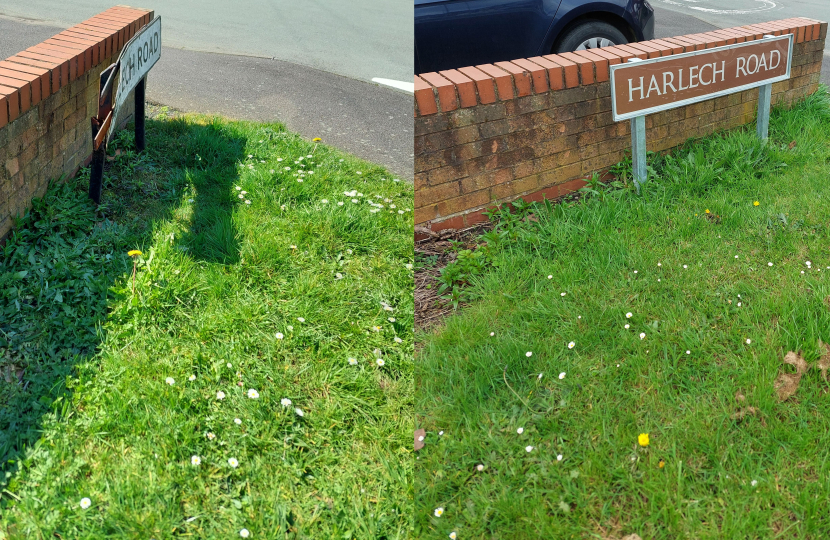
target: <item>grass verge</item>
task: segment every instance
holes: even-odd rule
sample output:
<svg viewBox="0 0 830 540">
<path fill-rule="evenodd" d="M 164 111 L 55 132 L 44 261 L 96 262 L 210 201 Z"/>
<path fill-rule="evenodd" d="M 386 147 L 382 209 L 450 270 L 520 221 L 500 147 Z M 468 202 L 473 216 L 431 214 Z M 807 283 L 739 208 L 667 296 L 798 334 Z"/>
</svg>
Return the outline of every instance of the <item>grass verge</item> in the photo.
<svg viewBox="0 0 830 540">
<path fill-rule="evenodd" d="M 445 538 L 454 531 L 458 538 L 618 538 L 632 533 L 648 539 L 709 538 L 822 538 L 830 535 L 830 450 L 830 404 L 824 371 L 784 365 L 785 353 L 801 351 L 807 365 L 830 366 L 824 343 L 830 343 L 830 183 L 830 104 L 824 88 L 791 110 L 774 110 L 769 145 L 762 147 L 751 129 L 707 137 L 651 162 L 654 177 L 639 197 L 630 189 L 589 188 L 578 202 L 535 205 L 532 220 L 501 211 L 496 228 L 485 239 L 492 264 L 484 271 L 466 276 L 469 305 L 434 332 L 417 336 L 423 343 L 416 366 L 416 424 L 428 431 L 415 465 L 417 538 Z M 798 391 L 782 401 L 777 388 L 794 380 Z M 648 434 L 648 446 L 640 445 L 639 434 Z"/>
<path fill-rule="evenodd" d="M 87 173 L 51 188 L 19 226 L 0 256 L 0 359 L 6 378 L 0 378 L 0 455 L 5 476 L 0 504 L 0 538 L 104 538 L 237 537 L 246 530 L 250 538 L 405 538 L 411 533 L 412 498 L 410 449 L 412 416 L 412 187 L 382 169 L 284 131 L 284 127 L 192 116 L 166 119 L 164 114 L 147 122 L 148 152 L 136 154 L 128 130 L 114 142 L 105 178 L 104 204 L 98 214 L 85 196 Z M 143 252 L 132 261 L 126 253 L 134 248 Z"/>
</svg>

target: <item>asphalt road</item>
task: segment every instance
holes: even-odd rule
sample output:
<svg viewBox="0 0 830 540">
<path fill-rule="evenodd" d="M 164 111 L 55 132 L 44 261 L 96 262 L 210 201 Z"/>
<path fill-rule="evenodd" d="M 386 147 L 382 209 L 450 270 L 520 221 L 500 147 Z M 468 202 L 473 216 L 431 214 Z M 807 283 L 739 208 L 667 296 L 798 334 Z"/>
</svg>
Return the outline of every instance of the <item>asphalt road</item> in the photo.
<svg viewBox="0 0 830 540">
<path fill-rule="evenodd" d="M 163 44 L 161 58 L 148 77 L 147 94 L 148 101 L 187 111 L 258 121 L 278 121 L 307 138 L 321 137 L 326 143 L 386 167 L 394 174 L 411 181 L 413 177 L 413 145 L 412 94 L 369 82 L 356 72 L 340 74 L 302 64 L 315 60 L 306 52 L 298 51 L 299 58 L 290 61 L 252 56 L 207 52 L 173 47 L 178 37 L 165 7 L 162 12 Z M 37 3 L 37 9 L 47 11 L 44 6 L 56 4 L 47 21 L 0 16 L 0 58 L 5 58 L 38 43 L 110 6 L 87 7 L 95 2 L 79 2 L 70 9 L 65 5 L 47 1 Z M 366 76 L 389 78 L 405 76 L 404 81 L 412 81 L 412 16 L 410 12 L 406 28 L 399 29 L 399 37 L 409 35 L 406 63 L 386 70 L 379 58 L 387 54 L 390 63 L 402 63 L 377 43 L 372 29 L 355 27 L 355 20 L 346 25 L 356 41 L 374 43 L 378 50 L 364 60 L 362 67 Z M 215 21 L 209 33 L 218 35 L 216 48 L 221 48 L 229 41 Z M 50 23 L 62 12 L 73 12 L 73 18 L 58 24 Z M 194 18 L 194 28 L 202 28 L 205 7 L 199 6 L 200 15 Z M 0 2 L 0 12 L 8 11 L 8 2 Z M 398 44 L 389 44 L 388 50 L 404 48 Z M 252 23 L 251 34 L 263 29 Z M 14 4 L 15 9 L 30 9 L 24 4 Z M 313 42 L 316 34 L 310 31 L 308 41 Z M 333 44 L 346 38 L 341 36 L 331 40 Z M 301 28 L 294 28 L 295 36 L 302 33 Z M 385 26 L 379 34 L 390 34 Z M 368 4 L 370 0 L 362 0 L 356 4 Z M 249 37 L 239 47 L 253 40 Z M 355 70 L 360 62 L 351 63 Z"/>
<path fill-rule="evenodd" d="M 683 34 L 704 32 L 715 29 L 739 26 L 795 17 L 806 17 L 830 22 L 830 1 L 826 0 L 649 0 L 655 9 L 656 24 L 655 29 L 656 37 L 669 37 Z M 821 77 L 821 82 L 830 86 L 830 39 L 825 44 L 824 58 Z"/>
</svg>

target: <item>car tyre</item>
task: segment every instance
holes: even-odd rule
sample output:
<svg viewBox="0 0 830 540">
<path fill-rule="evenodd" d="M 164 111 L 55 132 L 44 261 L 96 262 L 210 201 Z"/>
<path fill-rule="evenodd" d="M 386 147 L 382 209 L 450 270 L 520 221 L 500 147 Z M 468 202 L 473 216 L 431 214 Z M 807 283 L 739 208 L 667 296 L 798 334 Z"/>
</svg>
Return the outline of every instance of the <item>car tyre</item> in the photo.
<svg viewBox="0 0 830 540">
<path fill-rule="evenodd" d="M 626 44 L 628 41 L 621 31 L 615 27 L 607 23 L 599 21 L 587 21 L 580 24 L 568 31 L 555 48 L 556 53 L 576 51 L 615 45 Z"/>
</svg>

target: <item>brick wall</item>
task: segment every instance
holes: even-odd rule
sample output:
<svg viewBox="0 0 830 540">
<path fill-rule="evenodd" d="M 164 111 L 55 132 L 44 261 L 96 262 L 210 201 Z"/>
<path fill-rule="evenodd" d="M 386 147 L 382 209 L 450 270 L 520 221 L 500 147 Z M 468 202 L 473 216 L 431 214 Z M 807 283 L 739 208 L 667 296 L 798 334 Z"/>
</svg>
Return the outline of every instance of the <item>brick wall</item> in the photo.
<svg viewBox="0 0 830 540">
<path fill-rule="evenodd" d="M 791 103 L 817 90 L 828 23 L 796 18 L 710 32 L 585 51 L 529 58 L 415 76 L 415 223 L 435 230 L 466 227 L 486 219 L 481 210 L 521 197 L 531 201 L 563 196 L 586 185 L 584 179 L 621 161 L 631 145 L 630 121 L 616 123 L 612 121 L 609 67 L 635 57 L 645 59 L 759 39 L 766 34 L 795 34 L 791 79 L 773 84 L 773 104 Z M 648 149 L 654 151 L 670 150 L 688 139 L 755 122 L 758 90 L 754 89 L 651 115 L 646 118 Z"/>
<path fill-rule="evenodd" d="M 30 206 L 31 199 L 43 195 L 50 181 L 64 175 L 74 175 L 78 168 L 89 161 L 92 151 L 90 118 L 97 114 L 100 72 L 115 61 L 126 42 L 145 24 L 152 20 L 153 12 L 119 5 L 107 10 L 36 45 L 0 62 L 0 241 L 10 233 L 15 216 L 23 215 Z M 128 99 L 124 119 L 128 121 L 133 111 L 133 99 Z"/>
</svg>

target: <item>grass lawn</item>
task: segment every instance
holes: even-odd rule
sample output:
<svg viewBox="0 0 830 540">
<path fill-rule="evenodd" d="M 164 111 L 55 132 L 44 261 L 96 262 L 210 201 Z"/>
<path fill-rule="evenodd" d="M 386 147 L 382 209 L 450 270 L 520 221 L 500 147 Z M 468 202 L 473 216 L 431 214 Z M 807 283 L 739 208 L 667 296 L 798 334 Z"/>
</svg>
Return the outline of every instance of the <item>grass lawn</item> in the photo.
<svg viewBox="0 0 830 540">
<path fill-rule="evenodd" d="M 824 87 L 790 111 L 774 110 L 769 145 L 764 149 L 756 139 L 754 127 L 693 142 L 667 157 L 652 159 L 654 178 L 638 197 L 633 190 L 596 187 L 579 201 L 499 213 L 497 228 L 485 237 L 490 265 L 483 271 L 466 273 L 468 306 L 447 320 L 443 328 L 416 336 L 423 342 L 416 365 L 416 424 L 428 431 L 415 465 L 415 525 L 417 538 L 446 538 L 454 531 L 458 539 L 617 538 L 634 533 L 645 539 L 770 538 L 830 538 L 830 385 L 817 366 L 829 365 L 823 343 L 830 343 L 830 104 Z M 789 399 L 780 400 L 775 380 L 782 374 L 799 388 Z M 782 361 L 789 351 L 803 354 L 802 377 Z M 639 445 L 638 435 L 648 434 L 648 446 Z"/>
<path fill-rule="evenodd" d="M 0 474 L 0 538 L 295 538 L 409 538 L 412 530 L 411 439 L 413 416 L 412 187 L 383 169 L 285 131 L 284 127 L 191 116 L 172 118 L 163 113 L 147 122 L 148 152 L 134 153 L 131 132 L 122 132 L 111 146 L 101 212 L 97 214 L 85 194 L 89 170 L 64 184 L 55 184 L 22 223 L 0 254 Z M 140 250 L 133 293 L 133 249 Z"/>
</svg>

